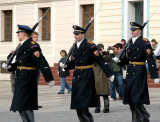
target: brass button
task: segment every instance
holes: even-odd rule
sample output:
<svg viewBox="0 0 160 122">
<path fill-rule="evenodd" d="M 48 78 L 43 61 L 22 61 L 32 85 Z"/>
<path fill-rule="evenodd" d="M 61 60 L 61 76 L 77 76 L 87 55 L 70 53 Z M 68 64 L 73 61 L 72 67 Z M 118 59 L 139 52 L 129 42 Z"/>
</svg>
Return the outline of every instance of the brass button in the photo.
<svg viewBox="0 0 160 122">
<path fill-rule="evenodd" d="M 135 56 L 134 59 L 136 58 Z"/>
<path fill-rule="evenodd" d="M 22 62 L 21 59 L 20 62 Z"/>
<path fill-rule="evenodd" d="M 128 76 L 128 73 L 127 74 Z"/>
<path fill-rule="evenodd" d="M 75 79 L 75 77 L 72 78 Z"/>
<path fill-rule="evenodd" d="M 82 69 L 81 70 L 82 72 Z"/>
<path fill-rule="evenodd" d="M 25 52 L 24 53 L 25 55 Z"/>
<path fill-rule="evenodd" d="M 134 64 L 133 66 L 135 66 Z"/>
<path fill-rule="evenodd" d="M 78 77 L 79 79 L 79 76 Z"/>
<path fill-rule="evenodd" d="M 133 71 L 133 76 L 135 74 Z"/>
<path fill-rule="evenodd" d="M 139 50 L 138 47 L 137 50 Z"/>
</svg>

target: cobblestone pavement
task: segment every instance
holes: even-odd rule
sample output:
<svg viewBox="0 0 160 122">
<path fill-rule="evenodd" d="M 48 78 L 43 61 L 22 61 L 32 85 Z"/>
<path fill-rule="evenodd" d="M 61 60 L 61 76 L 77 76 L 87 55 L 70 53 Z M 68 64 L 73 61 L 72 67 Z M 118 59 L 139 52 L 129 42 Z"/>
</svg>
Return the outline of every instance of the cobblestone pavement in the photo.
<svg viewBox="0 0 160 122">
<path fill-rule="evenodd" d="M 35 112 L 34 110 L 35 117 L 35 121 L 38 122 L 79 122 L 75 110 L 70 110 L 70 94 L 67 93 L 63 95 L 59 95 L 56 93 L 60 90 L 60 86 L 55 86 L 51 88 L 47 86 L 42 85 L 40 86 L 39 87 L 39 105 L 41 105 L 44 107 Z M 103 113 L 103 100 L 101 97 L 101 102 L 102 106 L 101 113 L 94 114 L 94 108 L 90 108 L 90 111 L 93 115 L 95 122 L 131 122 L 131 115 L 130 110 L 128 105 L 124 105 L 123 106 L 122 101 L 111 101 L 110 104 L 110 113 Z M 14 112 L 9 111 L 12 99 L 12 95 L 9 81 L 0 81 L 0 122 L 21 122 L 21 119 L 18 112 L 14 113 Z M 151 105 L 147 105 L 146 107 L 148 111 L 151 115 L 150 120 L 150 122 L 160 122 L 160 89 L 158 88 L 151 88 L 150 90 L 149 88 Z"/>
</svg>

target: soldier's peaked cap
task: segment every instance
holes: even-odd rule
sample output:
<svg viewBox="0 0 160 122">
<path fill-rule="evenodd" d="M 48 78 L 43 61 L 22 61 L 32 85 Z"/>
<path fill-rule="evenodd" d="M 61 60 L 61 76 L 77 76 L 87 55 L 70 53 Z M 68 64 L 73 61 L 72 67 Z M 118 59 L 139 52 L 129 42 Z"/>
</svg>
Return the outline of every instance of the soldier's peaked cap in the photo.
<svg viewBox="0 0 160 122">
<path fill-rule="evenodd" d="M 130 30 L 134 30 L 138 29 L 142 30 L 143 28 L 141 25 L 135 22 L 130 22 L 131 27 Z"/>
<path fill-rule="evenodd" d="M 75 25 L 73 25 L 74 32 L 72 33 L 74 34 L 85 33 L 87 31 L 85 29 L 79 26 Z"/>
<path fill-rule="evenodd" d="M 15 33 L 23 32 L 31 34 L 34 30 L 29 27 L 30 26 L 22 25 L 17 25 L 18 27 L 18 31 Z"/>
</svg>

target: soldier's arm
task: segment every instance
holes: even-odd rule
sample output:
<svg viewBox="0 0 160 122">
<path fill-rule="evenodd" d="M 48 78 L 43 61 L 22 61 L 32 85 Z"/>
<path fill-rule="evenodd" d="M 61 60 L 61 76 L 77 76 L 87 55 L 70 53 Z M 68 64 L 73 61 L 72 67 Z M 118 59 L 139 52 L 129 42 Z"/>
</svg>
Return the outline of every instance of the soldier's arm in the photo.
<svg viewBox="0 0 160 122">
<path fill-rule="evenodd" d="M 30 53 L 30 57 L 31 57 L 33 61 L 40 70 L 42 73 L 46 81 L 47 82 L 53 80 L 54 80 L 51 70 L 48 63 L 42 53 L 40 48 L 38 44 L 34 44 L 36 45 L 32 45 L 29 50 L 31 51 L 29 51 Z"/>
<path fill-rule="evenodd" d="M 152 79 L 158 78 L 157 69 L 154 57 L 153 58 L 153 53 L 150 42 L 147 40 L 143 40 L 144 42 L 144 52 L 148 63 L 150 74 Z"/>
<path fill-rule="evenodd" d="M 94 44 L 89 44 L 91 49 L 91 55 L 92 57 L 102 69 L 103 70 L 107 77 L 109 77 L 113 75 L 113 72 L 112 72 L 110 67 L 109 66 L 107 62 L 100 54 L 96 45 Z"/>
<path fill-rule="evenodd" d="M 67 67 L 64 69 L 68 70 L 71 70 L 75 68 L 75 60 L 73 56 L 73 53 L 67 63 Z"/>
</svg>

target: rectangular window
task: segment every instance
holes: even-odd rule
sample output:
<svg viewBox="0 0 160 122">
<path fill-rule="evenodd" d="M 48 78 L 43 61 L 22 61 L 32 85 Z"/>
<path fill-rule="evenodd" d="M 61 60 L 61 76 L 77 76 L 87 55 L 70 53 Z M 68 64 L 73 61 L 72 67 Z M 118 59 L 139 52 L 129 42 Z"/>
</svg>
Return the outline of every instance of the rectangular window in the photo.
<svg viewBox="0 0 160 122">
<path fill-rule="evenodd" d="M 8 11 L 4 11 L 4 41 L 12 41 L 12 10 L 6 10 Z"/>
<path fill-rule="evenodd" d="M 83 8 L 83 27 L 85 27 L 91 19 L 92 16 L 93 18 L 94 14 L 94 5 L 84 5 Z M 94 19 L 91 24 L 86 33 L 86 38 L 89 40 L 94 40 Z"/>
<path fill-rule="evenodd" d="M 50 40 L 50 9 L 47 14 L 46 14 L 42 20 L 42 40 Z M 49 8 L 42 8 L 42 16 L 45 14 L 48 9 Z"/>
</svg>

